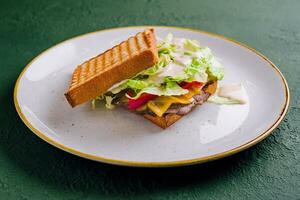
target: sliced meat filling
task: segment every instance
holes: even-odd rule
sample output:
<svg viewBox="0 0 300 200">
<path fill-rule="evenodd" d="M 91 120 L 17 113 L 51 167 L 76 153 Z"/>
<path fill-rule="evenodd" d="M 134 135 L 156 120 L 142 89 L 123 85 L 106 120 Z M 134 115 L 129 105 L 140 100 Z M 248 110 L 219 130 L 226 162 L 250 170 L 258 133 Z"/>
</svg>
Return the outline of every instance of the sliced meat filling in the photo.
<svg viewBox="0 0 300 200">
<path fill-rule="evenodd" d="M 201 105 L 205 102 L 206 102 L 210 95 L 210 94 L 203 91 L 201 91 L 201 93 L 193 96 L 194 101 L 190 104 L 186 105 L 182 104 L 174 104 L 164 113 L 167 114 L 172 114 L 185 115 L 191 111 L 193 107 L 195 107 L 197 105 Z"/>
</svg>

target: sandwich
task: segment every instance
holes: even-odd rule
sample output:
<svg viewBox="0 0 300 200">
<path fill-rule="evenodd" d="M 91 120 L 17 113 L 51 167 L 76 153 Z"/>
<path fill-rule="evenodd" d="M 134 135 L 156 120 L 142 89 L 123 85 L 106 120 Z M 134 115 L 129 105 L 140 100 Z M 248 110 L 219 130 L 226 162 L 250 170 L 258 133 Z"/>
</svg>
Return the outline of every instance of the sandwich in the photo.
<svg viewBox="0 0 300 200">
<path fill-rule="evenodd" d="M 224 69 L 213 55 L 211 50 L 207 47 L 201 45 L 198 41 L 182 38 L 174 38 L 172 34 L 168 34 L 164 39 L 157 41 L 154 29 L 147 29 L 91 59 L 78 66 L 73 73 L 70 86 L 65 95 L 69 103 L 73 107 L 91 100 L 93 107 L 99 102 L 104 102 L 107 109 L 111 109 L 117 106 L 122 106 L 130 111 L 140 115 L 164 129 L 168 127 L 193 110 L 196 106 L 201 105 L 211 96 L 215 93 L 219 80 L 223 79 L 224 75 Z"/>
</svg>

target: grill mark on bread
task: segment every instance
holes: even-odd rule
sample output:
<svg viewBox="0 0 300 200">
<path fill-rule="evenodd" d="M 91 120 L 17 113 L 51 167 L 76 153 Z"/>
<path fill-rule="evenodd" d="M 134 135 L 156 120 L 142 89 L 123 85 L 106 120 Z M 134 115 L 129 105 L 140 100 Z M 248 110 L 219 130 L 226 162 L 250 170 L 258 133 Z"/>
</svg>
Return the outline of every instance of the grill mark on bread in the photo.
<svg viewBox="0 0 300 200">
<path fill-rule="evenodd" d="M 107 51 L 105 54 L 106 60 L 104 61 L 106 61 L 103 66 L 104 71 L 105 70 L 107 66 L 111 64 L 111 51 Z"/>
<path fill-rule="evenodd" d="M 98 62 L 98 58 L 101 58 L 99 57 L 101 56 L 95 58 L 95 65 L 92 75 L 92 77 L 96 75 L 97 74 Z"/>
<path fill-rule="evenodd" d="M 89 76 L 90 66 L 92 64 L 91 61 L 93 60 L 91 60 L 87 62 L 86 71 L 86 77 L 88 80 Z"/>
<path fill-rule="evenodd" d="M 143 32 L 140 36 L 139 38 L 138 36 L 138 41 L 141 47 L 141 50 L 143 50 L 147 48 L 147 45 L 145 45 L 146 43 L 144 41 L 144 36 Z"/>
<path fill-rule="evenodd" d="M 123 43 L 125 44 L 122 45 L 122 52 L 124 59 L 126 58 L 130 58 L 131 56 L 131 52 L 132 51 L 128 50 L 129 46 L 129 44 L 127 41 Z"/>
<path fill-rule="evenodd" d="M 96 67 L 96 58 L 93 58 L 92 60 L 91 58 L 89 70 L 88 73 L 89 71 L 88 76 L 89 78 L 92 77 L 95 71 Z"/>
<path fill-rule="evenodd" d="M 133 40 L 134 40 L 135 47 L 136 45 L 137 52 L 139 52 L 141 48 L 139 44 L 138 37 L 140 34 L 138 34 L 136 38 L 135 36 Z"/>
<path fill-rule="evenodd" d="M 104 67 L 106 62 L 106 57 L 104 53 L 103 55 L 103 62 L 100 69 L 101 70 L 103 69 L 103 65 Z"/>
<path fill-rule="evenodd" d="M 118 56 L 120 60 L 121 63 L 123 60 L 122 51 L 122 47 L 123 41 L 118 47 L 117 45 L 118 51 Z"/>
<path fill-rule="evenodd" d="M 117 46 L 113 49 L 114 51 L 114 55 L 113 60 L 114 58 L 114 64 L 118 63 L 119 62 L 120 62 L 119 50 L 119 46 Z"/>
<path fill-rule="evenodd" d="M 138 50 L 135 42 L 135 37 L 131 37 L 129 41 L 130 47 L 131 51 L 132 49 L 132 54 L 134 55 L 138 54 Z"/>
<path fill-rule="evenodd" d="M 83 69 L 83 75 L 82 73 L 83 76 L 82 77 L 83 81 L 85 77 L 86 77 L 89 64 L 89 62 L 87 62 L 86 61 L 85 66 Z"/>
<path fill-rule="evenodd" d="M 132 44 L 133 38 L 131 37 L 128 42 L 129 46 L 129 49 L 133 51 L 131 51 L 131 56 L 135 55 L 134 54 L 134 48 Z"/>
<path fill-rule="evenodd" d="M 81 82 L 85 82 L 84 81 L 87 75 L 88 65 L 89 67 L 89 62 L 86 62 L 84 66 L 81 78 Z"/>
<path fill-rule="evenodd" d="M 101 66 L 103 65 L 103 57 L 104 59 L 103 55 L 99 56 L 97 58 L 96 72 L 96 75 L 100 73 Z"/>
<path fill-rule="evenodd" d="M 79 72 L 80 72 L 79 75 L 79 84 L 83 82 L 83 78 L 85 75 L 84 68 L 85 70 L 86 63 L 85 63 L 78 69 L 80 69 Z"/>
<path fill-rule="evenodd" d="M 145 43 L 147 48 L 150 48 L 150 43 L 148 42 L 148 38 L 146 33 L 143 34 L 143 39 Z"/>
<path fill-rule="evenodd" d="M 110 65 L 113 65 L 114 63 L 114 49 L 115 48 L 111 49 L 110 54 L 111 58 L 110 59 Z"/>
<path fill-rule="evenodd" d="M 125 42 L 126 44 L 127 51 L 128 53 L 128 57 L 131 57 L 131 50 L 129 44 L 129 40 Z"/>
<path fill-rule="evenodd" d="M 145 34 L 142 34 L 141 36 L 141 40 L 142 40 L 144 45 L 147 47 L 147 43 L 145 42 L 146 36 L 145 38 Z"/>
<path fill-rule="evenodd" d="M 74 73 L 73 77 L 72 77 L 70 89 L 74 88 L 77 82 L 78 78 L 78 70 L 81 68 L 77 68 Z"/>
</svg>

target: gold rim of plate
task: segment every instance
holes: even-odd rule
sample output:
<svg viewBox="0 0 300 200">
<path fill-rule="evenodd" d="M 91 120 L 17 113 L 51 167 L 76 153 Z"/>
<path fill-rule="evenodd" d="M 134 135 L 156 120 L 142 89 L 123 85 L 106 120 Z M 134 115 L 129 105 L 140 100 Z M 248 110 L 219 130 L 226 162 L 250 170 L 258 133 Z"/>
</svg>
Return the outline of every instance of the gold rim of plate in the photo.
<svg viewBox="0 0 300 200">
<path fill-rule="evenodd" d="M 244 150 L 258 143 L 270 135 L 272 131 L 276 128 L 283 119 L 288 109 L 290 100 L 290 95 L 288 85 L 286 80 L 276 65 L 270 61 L 267 57 L 260 53 L 256 50 L 242 43 L 218 34 L 208 32 L 191 28 L 171 26 L 158 26 L 155 25 L 151 26 L 133 26 L 113 28 L 101 30 L 88 33 L 71 38 L 61 42 L 45 50 L 36 57 L 31 60 L 25 67 L 20 74 L 15 84 L 13 97 L 14 101 L 15 107 L 19 115 L 22 120 L 30 130 L 42 139 L 56 147 L 60 149 L 75 155 L 85 158 L 106 163 L 124 166 L 149 167 L 168 167 L 190 165 L 202 163 L 218 159 L 232 155 Z M 259 136 L 252 140 L 233 149 L 224 152 L 209 156 L 185 160 L 162 162 L 142 162 L 112 159 L 85 153 L 79 151 L 66 146 L 48 137 L 33 126 L 25 116 L 20 108 L 19 103 L 17 98 L 18 92 L 18 88 L 20 80 L 27 69 L 33 62 L 49 50 L 65 42 L 82 37 L 88 35 L 100 32 L 122 29 L 139 28 L 148 28 L 150 27 L 167 28 L 171 28 L 175 29 L 184 30 L 201 33 L 228 41 L 238 45 L 251 51 L 263 59 L 268 62 L 270 67 L 274 68 L 277 74 L 281 79 L 284 86 L 285 94 L 285 102 L 278 117 L 271 126 L 260 134 Z"/>
</svg>

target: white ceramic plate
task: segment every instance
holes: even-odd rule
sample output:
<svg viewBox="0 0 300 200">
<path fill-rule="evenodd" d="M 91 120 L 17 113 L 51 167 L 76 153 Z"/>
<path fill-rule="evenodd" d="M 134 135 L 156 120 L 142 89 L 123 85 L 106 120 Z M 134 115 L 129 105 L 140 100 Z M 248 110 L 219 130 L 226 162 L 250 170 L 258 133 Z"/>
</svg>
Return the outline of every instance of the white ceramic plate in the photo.
<svg viewBox="0 0 300 200">
<path fill-rule="evenodd" d="M 163 130 L 150 122 L 121 108 L 113 110 L 100 109 L 92 110 L 89 102 L 72 110 L 63 95 L 68 87 L 72 72 L 77 65 L 135 34 L 147 27 L 125 27 L 89 33 L 63 42 L 45 51 L 28 64 L 19 77 L 15 86 L 14 99 L 16 108 L 23 121 L 33 132 L 46 141 L 59 148 L 79 156 L 103 162 L 121 165 L 138 166 L 172 166 L 185 165 L 209 161 L 236 153 L 253 145 L 265 138 L 282 120 L 287 110 L 289 102 L 289 93 L 287 83 L 278 69 L 265 57 L 249 47 L 229 39 L 211 33 L 176 27 L 155 27 L 158 37 L 163 37 L 168 33 L 172 33 L 177 37 L 184 37 L 198 40 L 204 45 L 210 47 L 227 71 L 223 83 L 231 83 L 242 82 L 246 89 L 249 103 L 245 105 L 217 105 L 208 103 L 198 108 L 167 129 Z"/>
</svg>

